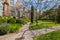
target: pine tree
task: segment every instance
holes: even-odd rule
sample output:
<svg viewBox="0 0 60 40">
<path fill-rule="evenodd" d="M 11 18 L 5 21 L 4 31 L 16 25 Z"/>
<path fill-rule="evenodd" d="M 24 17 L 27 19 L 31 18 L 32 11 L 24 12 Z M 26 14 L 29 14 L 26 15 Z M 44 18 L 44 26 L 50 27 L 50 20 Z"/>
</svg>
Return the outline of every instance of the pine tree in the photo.
<svg viewBox="0 0 60 40">
<path fill-rule="evenodd" d="M 33 19 L 34 15 L 34 6 L 31 6 L 31 23 L 33 23 L 34 17 Z"/>
<path fill-rule="evenodd" d="M 60 23 L 60 7 L 59 5 L 57 12 L 57 22 Z"/>
</svg>

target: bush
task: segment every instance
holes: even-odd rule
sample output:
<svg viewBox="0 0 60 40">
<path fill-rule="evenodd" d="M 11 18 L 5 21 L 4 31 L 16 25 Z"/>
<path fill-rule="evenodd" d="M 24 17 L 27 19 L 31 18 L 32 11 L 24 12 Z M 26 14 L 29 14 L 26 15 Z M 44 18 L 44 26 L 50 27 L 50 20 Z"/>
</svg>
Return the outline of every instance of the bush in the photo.
<svg viewBox="0 0 60 40">
<path fill-rule="evenodd" d="M 4 17 L 0 17 L 0 23 L 5 23 L 6 21 L 6 19 Z"/>
<path fill-rule="evenodd" d="M 16 19 L 16 23 L 20 23 L 20 19 Z"/>
<path fill-rule="evenodd" d="M 9 33 L 10 29 L 9 24 L 5 23 L 3 24 L 1 24 L 0 27 L 0 35 L 3 35 Z"/>
<path fill-rule="evenodd" d="M 3 17 L 0 16 L 0 23 L 7 23 L 8 20 L 12 18 L 10 17 L 3 16 L 5 17 L 1 16 Z"/>
<path fill-rule="evenodd" d="M 23 24 L 25 24 L 30 20 L 27 18 L 23 18 L 17 19 L 14 17 L 0 17 L 0 35 L 6 34 L 9 33 L 18 32 L 20 28 L 21 28 Z"/>
<path fill-rule="evenodd" d="M 19 31 L 20 27 L 22 27 L 22 25 L 18 24 L 10 24 L 10 33 L 17 32 Z"/>
<path fill-rule="evenodd" d="M 22 26 L 23 25 L 17 24 L 11 24 L 3 23 L 1 24 L 0 25 L 0 35 L 3 35 L 9 33 L 18 32 L 19 30 Z"/>
<path fill-rule="evenodd" d="M 16 19 L 16 23 L 25 24 L 30 20 L 25 18 L 19 18 L 21 19 Z"/>
<path fill-rule="evenodd" d="M 20 21 L 21 24 L 26 24 L 28 22 L 22 19 L 20 19 L 21 23 Z"/>
<path fill-rule="evenodd" d="M 8 19 L 7 22 L 8 23 L 16 23 L 16 19 L 14 18 L 10 18 L 12 19 Z"/>
<path fill-rule="evenodd" d="M 30 20 L 27 18 L 23 18 L 17 19 L 14 17 L 0 17 L 0 23 L 17 23 L 24 24 L 28 22 Z"/>
<path fill-rule="evenodd" d="M 29 18 L 24 18 L 24 21 L 25 19 L 28 23 L 30 20 Z"/>
<path fill-rule="evenodd" d="M 25 24 L 26 22 L 26 21 L 21 19 L 17 19 L 16 22 L 16 23 Z"/>
</svg>

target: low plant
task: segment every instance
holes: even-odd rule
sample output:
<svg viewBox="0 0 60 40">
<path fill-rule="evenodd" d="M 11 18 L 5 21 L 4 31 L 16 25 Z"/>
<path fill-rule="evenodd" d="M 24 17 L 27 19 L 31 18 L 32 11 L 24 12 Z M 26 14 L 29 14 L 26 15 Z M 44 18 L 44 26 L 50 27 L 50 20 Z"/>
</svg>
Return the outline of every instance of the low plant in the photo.
<svg viewBox="0 0 60 40">
<path fill-rule="evenodd" d="M 33 40 L 60 40 L 60 30 L 56 30 L 58 31 L 55 31 L 45 34 L 33 37 Z"/>
<path fill-rule="evenodd" d="M 3 35 L 9 33 L 10 29 L 9 24 L 5 23 L 1 23 L 3 24 L 0 24 L 0 35 Z"/>
<path fill-rule="evenodd" d="M 10 18 L 12 19 L 8 19 L 7 22 L 8 23 L 16 23 L 16 19 L 14 18 Z"/>
<path fill-rule="evenodd" d="M 19 30 L 22 26 L 23 25 L 17 24 L 10 24 L 10 33 L 16 32 L 20 31 Z"/>
</svg>

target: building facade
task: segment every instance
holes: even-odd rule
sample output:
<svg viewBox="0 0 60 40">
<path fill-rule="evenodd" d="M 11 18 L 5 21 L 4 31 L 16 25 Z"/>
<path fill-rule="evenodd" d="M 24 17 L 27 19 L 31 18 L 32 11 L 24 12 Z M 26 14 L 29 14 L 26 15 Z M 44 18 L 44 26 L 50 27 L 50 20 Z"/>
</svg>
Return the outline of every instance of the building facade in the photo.
<svg viewBox="0 0 60 40">
<path fill-rule="evenodd" d="M 14 16 L 15 10 L 15 5 L 17 0 L 0 0 L 0 16 L 12 16 L 10 15 Z"/>
<path fill-rule="evenodd" d="M 4 15 L 2 14 L 3 12 L 3 3 L 2 5 L 3 1 L 4 0 L 0 0 L 0 16 Z"/>
<path fill-rule="evenodd" d="M 20 4 L 18 0 L 17 0 L 16 5 L 16 14 L 17 12 L 16 16 L 19 17 L 20 17 Z"/>
<path fill-rule="evenodd" d="M 10 11 L 9 0 L 3 0 L 3 15 L 5 16 L 9 16 L 10 15 Z"/>
<path fill-rule="evenodd" d="M 9 2 L 10 6 L 10 12 L 11 16 L 14 16 L 15 18 L 16 14 L 16 5 L 15 5 L 17 0 L 10 0 L 10 4 Z"/>
</svg>

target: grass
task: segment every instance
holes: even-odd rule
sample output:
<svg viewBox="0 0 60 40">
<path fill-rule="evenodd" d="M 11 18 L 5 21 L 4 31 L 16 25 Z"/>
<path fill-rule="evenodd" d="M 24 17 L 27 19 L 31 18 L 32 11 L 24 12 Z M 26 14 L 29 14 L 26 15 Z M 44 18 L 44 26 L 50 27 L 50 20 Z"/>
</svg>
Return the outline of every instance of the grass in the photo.
<svg viewBox="0 0 60 40">
<path fill-rule="evenodd" d="M 22 24 L 15 24 L 7 23 L 4 23 L 0 24 L 0 35 L 5 35 L 3 34 L 12 33 L 20 31 L 19 30 L 22 26 Z"/>
<path fill-rule="evenodd" d="M 55 31 L 45 34 L 33 37 L 33 40 L 60 40 L 60 30 L 56 30 L 58 31 Z"/>
<path fill-rule="evenodd" d="M 25 24 L 30 21 L 29 18 L 19 18 L 21 19 L 16 18 L 12 17 L 14 18 L 8 17 L 0 17 L 0 35 L 5 35 L 3 34 L 11 33 L 18 32 L 21 27 Z"/>
<path fill-rule="evenodd" d="M 53 27 L 60 26 L 60 24 L 50 21 L 44 21 L 40 20 L 39 19 L 38 24 L 37 26 L 35 21 L 32 25 L 31 23 L 29 29 L 31 30 L 35 30 L 44 28 L 48 28 Z"/>
<path fill-rule="evenodd" d="M 10 28 L 10 30 L 11 34 L 13 32 L 18 32 L 19 30 L 22 26 L 22 24 L 9 24 Z"/>
</svg>

